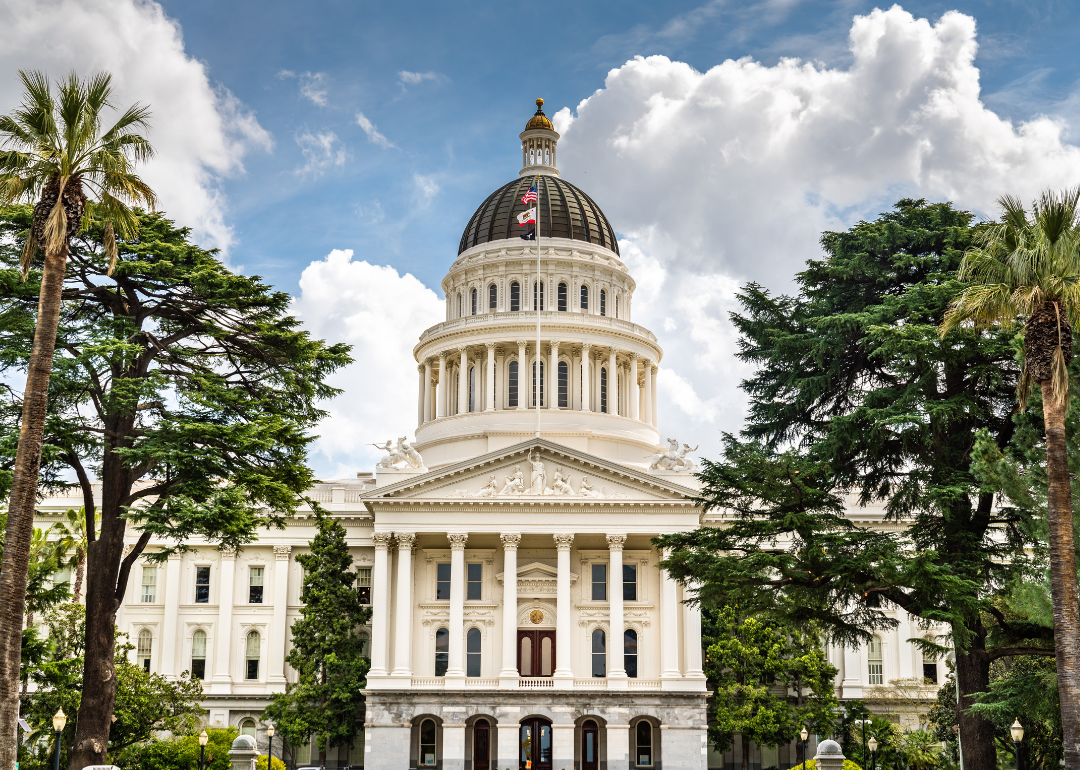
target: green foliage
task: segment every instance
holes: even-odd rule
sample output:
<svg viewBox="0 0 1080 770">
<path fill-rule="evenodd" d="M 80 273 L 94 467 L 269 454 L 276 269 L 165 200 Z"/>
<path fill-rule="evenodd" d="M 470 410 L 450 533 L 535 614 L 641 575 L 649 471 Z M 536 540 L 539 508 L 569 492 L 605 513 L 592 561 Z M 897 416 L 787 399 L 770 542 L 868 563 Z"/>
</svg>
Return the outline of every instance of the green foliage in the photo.
<svg viewBox="0 0 1080 770">
<path fill-rule="evenodd" d="M 193 732 L 176 738 L 164 740 L 153 740 L 130 747 L 113 760 L 122 770 L 194 770 L 199 767 L 200 748 L 198 734 Z M 207 729 L 208 740 L 205 750 L 204 761 L 206 770 L 231 770 L 228 752 L 239 733 L 236 728 L 222 729 Z"/>
<path fill-rule="evenodd" d="M 860 766 L 853 761 L 845 758 L 843 765 L 843 770 L 863 770 Z M 805 770 L 816 770 L 817 766 L 815 759 L 808 759 L 805 763 Z M 804 765 L 801 762 L 792 766 L 792 770 L 803 770 Z"/>
<path fill-rule="evenodd" d="M 256 770 L 268 770 L 268 764 L 269 758 L 265 755 L 260 755 L 257 760 Z M 273 757 L 272 766 L 269 770 L 286 770 L 286 765 L 282 760 L 277 757 Z"/>
<path fill-rule="evenodd" d="M 805 725 L 819 734 L 831 732 L 837 701 L 834 692 L 835 669 L 826 659 L 819 639 L 811 633 L 788 629 L 761 618 L 739 616 L 733 608 L 727 607 L 706 620 L 704 637 L 706 644 L 705 667 L 714 695 L 710 702 L 710 741 L 721 750 L 731 746 L 733 734 L 738 733 L 760 745 L 773 746 L 790 741 Z"/>
<path fill-rule="evenodd" d="M 286 660 L 297 673 L 297 682 L 288 684 L 285 694 L 278 694 L 264 715 L 293 746 L 303 745 L 313 734 L 320 753 L 332 747 L 351 744 L 358 730 L 357 713 L 363 702 L 362 692 L 369 663 L 362 655 L 361 627 L 370 620 L 370 609 L 361 605 L 355 585 L 357 576 L 350 568 L 352 561 L 345 538 L 345 530 L 338 521 L 317 508 L 316 513 L 318 532 L 310 545 L 310 553 L 297 555 L 297 560 L 304 569 L 301 616 L 292 626 L 292 647 Z"/>
</svg>

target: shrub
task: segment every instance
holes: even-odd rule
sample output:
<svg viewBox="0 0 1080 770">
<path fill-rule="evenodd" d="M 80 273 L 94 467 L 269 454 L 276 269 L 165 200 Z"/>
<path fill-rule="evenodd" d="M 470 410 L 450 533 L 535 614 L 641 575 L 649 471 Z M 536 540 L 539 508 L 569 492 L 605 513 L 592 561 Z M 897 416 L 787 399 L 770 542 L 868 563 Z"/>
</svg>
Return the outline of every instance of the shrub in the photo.
<svg viewBox="0 0 1080 770">
<path fill-rule="evenodd" d="M 200 752 L 198 732 L 168 739 L 153 740 L 131 746 L 123 752 L 113 761 L 124 770 L 190 770 L 198 767 Z M 205 770 L 232 770 L 228 752 L 239 732 L 235 728 L 207 730 L 208 740 L 205 750 L 204 763 Z"/>
<path fill-rule="evenodd" d="M 845 759 L 843 765 L 843 770 L 862 770 L 862 768 L 853 761 Z M 817 766 L 815 759 L 808 759 L 805 763 L 805 770 L 816 770 Z M 792 766 L 791 770 L 803 770 L 803 765 L 801 762 Z"/>
<path fill-rule="evenodd" d="M 257 760 L 256 770 L 267 770 L 267 755 L 260 755 Z M 280 759 L 274 756 L 272 766 L 272 770 L 286 770 L 286 764 Z"/>
</svg>

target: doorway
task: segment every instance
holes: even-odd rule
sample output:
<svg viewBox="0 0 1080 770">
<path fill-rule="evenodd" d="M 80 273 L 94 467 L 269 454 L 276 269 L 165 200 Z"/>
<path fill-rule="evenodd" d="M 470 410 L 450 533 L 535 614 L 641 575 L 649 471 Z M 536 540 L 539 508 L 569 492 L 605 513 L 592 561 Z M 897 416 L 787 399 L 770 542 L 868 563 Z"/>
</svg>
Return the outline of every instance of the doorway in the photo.
<svg viewBox="0 0 1080 770">
<path fill-rule="evenodd" d="M 581 764 L 581 770 L 599 770 L 599 731 L 597 723 L 591 720 L 587 720 L 582 727 Z"/>
<path fill-rule="evenodd" d="M 526 719 L 520 723 L 519 742 L 520 748 L 519 753 L 520 759 L 519 770 L 551 770 L 552 764 L 552 732 L 551 723 L 541 718 Z"/>
<path fill-rule="evenodd" d="M 473 766 L 474 770 L 490 770 L 490 724 L 485 720 L 478 720 L 473 726 L 473 736 L 474 740 L 473 751 Z"/>
<path fill-rule="evenodd" d="M 521 677 L 552 677 L 556 665 L 555 652 L 555 630 L 519 630 L 517 642 L 518 672 Z"/>
</svg>

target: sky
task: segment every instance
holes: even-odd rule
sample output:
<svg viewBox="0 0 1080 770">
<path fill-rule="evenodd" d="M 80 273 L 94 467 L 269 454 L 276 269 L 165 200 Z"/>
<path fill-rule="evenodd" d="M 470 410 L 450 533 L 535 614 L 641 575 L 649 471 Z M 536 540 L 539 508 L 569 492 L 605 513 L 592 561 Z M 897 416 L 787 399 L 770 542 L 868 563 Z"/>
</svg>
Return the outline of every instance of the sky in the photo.
<svg viewBox="0 0 1080 770">
<path fill-rule="evenodd" d="M 637 282 L 633 319 L 656 332 L 665 350 L 659 381 L 661 431 L 716 457 L 722 432 L 740 430 L 746 403 L 738 384 L 746 376 L 728 314 L 738 309 L 737 290 L 750 281 L 787 293 L 805 260 L 820 257 L 819 234 L 874 217 L 905 196 L 951 201 L 983 218 L 995 217 L 997 197 L 1080 183 L 1080 59 L 1073 54 L 1080 27 L 1080 4 L 1059 2 L 912 2 L 891 6 L 862 2 L 605 2 L 488 3 L 280 2 L 0 0 L 0 112 L 19 103 L 18 69 L 114 73 L 118 105 L 149 103 L 157 156 L 145 170 L 167 212 L 238 271 L 261 275 L 295 298 L 293 310 L 315 336 L 353 344 L 356 362 L 333 377 L 345 393 L 330 403 L 311 458 L 324 479 L 370 470 L 379 453 L 368 445 L 414 428 L 416 373 L 410 350 L 424 328 L 442 319 L 441 284 L 469 216 L 490 192 L 516 176 L 521 161 L 518 137 L 539 95 L 560 132 L 560 172 L 596 200 L 616 229 L 623 257 Z"/>
</svg>

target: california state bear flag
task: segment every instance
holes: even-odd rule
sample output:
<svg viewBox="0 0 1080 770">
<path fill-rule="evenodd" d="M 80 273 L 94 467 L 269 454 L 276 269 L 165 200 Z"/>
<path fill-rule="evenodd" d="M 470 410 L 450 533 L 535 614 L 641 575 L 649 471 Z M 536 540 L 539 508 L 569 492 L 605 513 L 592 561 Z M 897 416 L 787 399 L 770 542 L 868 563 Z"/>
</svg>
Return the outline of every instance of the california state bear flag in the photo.
<svg viewBox="0 0 1080 770">
<path fill-rule="evenodd" d="M 535 223 L 536 219 L 536 208 L 533 207 L 516 216 L 520 226 L 524 226 L 529 223 Z"/>
</svg>

